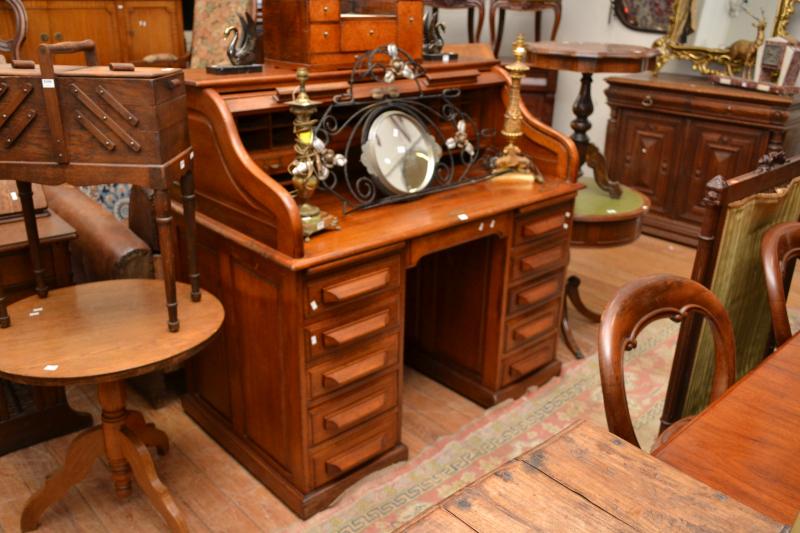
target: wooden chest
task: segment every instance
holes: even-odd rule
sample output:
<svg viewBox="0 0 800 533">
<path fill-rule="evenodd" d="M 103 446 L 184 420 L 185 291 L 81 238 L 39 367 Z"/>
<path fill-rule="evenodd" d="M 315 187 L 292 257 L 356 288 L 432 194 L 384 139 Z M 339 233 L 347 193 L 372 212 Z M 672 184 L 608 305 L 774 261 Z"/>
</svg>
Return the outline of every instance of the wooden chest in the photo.
<svg viewBox="0 0 800 533">
<path fill-rule="evenodd" d="M 119 165 L 139 168 L 143 185 L 152 185 L 148 174 L 172 164 L 179 166 L 178 158 L 190 148 L 186 119 L 186 99 L 182 73 L 179 69 L 137 68 L 126 64 L 113 66 L 59 66 L 42 69 L 30 62 L 20 62 L 14 65 L 0 65 L 0 168 L 14 168 L 14 176 L 23 178 L 26 172 L 36 175 L 37 182 L 58 183 L 65 181 L 62 171 L 82 167 L 84 182 L 94 174 L 98 183 L 113 181 L 114 168 Z"/>
<path fill-rule="evenodd" d="M 422 58 L 423 26 L 423 0 L 263 0 L 264 37 L 264 54 L 266 62 L 281 65 L 297 65 L 351 68 L 357 55 L 393 42 L 417 59 Z"/>
</svg>

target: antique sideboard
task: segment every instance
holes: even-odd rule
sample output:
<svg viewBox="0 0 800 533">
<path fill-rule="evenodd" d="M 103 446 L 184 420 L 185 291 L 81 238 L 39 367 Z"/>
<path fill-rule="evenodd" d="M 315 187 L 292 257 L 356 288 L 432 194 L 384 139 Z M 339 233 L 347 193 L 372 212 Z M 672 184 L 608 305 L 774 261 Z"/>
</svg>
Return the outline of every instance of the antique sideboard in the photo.
<svg viewBox="0 0 800 533">
<path fill-rule="evenodd" d="M 643 232 L 692 246 L 696 245 L 703 209 L 700 204 L 708 181 L 718 175 L 731 178 L 755 169 L 761 156 L 770 151 L 784 149 L 788 156 L 800 153 L 800 96 L 785 96 L 716 85 L 703 77 L 661 73 L 656 76 L 648 73 L 608 78 L 607 98 L 611 110 L 605 150 L 610 176 L 641 191 L 651 199 L 652 205 L 643 222 Z"/>
<path fill-rule="evenodd" d="M 195 153 L 199 265 L 204 288 L 221 298 L 227 315 L 220 337 L 188 364 L 188 393 L 182 401 L 186 412 L 297 514 L 305 518 L 326 507 L 349 485 L 371 472 L 408 457 L 400 438 L 403 363 L 408 363 L 486 407 L 523 393 L 529 386 L 541 384 L 560 372 L 555 353 L 571 226 L 578 158 L 573 142 L 524 113 L 522 148 L 535 159 L 546 180 L 537 184 L 530 175 L 509 174 L 405 202 L 342 214 L 342 204 L 329 192 L 318 190 L 312 201 L 340 219 L 341 230 L 318 234 L 304 242 L 298 209 L 286 172 L 294 156 L 292 122 L 287 104 L 297 84 L 295 71 L 267 66 L 263 73 L 217 77 L 193 70 L 186 71 L 190 134 Z M 500 130 L 508 97 L 509 74 L 493 59 L 471 59 L 464 54 L 458 62 L 426 64 L 425 93 L 459 87 L 457 102 L 484 129 Z M 307 91 L 324 106 L 347 87 L 350 71 L 312 72 Z M 367 82 L 354 87 L 356 99 L 371 98 L 379 83 Z M 393 83 L 401 95 L 418 90 L 410 79 Z M 173 190 L 173 209 L 182 211 L 180 190 Z"/>
</svg>

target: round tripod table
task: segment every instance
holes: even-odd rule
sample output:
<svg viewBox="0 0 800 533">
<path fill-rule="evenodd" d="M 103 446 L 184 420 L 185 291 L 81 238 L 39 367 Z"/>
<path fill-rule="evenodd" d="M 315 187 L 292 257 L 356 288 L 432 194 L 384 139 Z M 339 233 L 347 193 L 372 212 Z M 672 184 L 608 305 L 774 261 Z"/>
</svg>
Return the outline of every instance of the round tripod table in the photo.
<svg viewBox="0 0 800 533">
<path fill-rule="evenodd" d="M 578 148 L 581 168 L 585 162 L 594 170 L 597 184 L 613 198 L 619 198 L 622 193 L 619 183 L 609 178 L 605 159 L 597 147 L 590 141 L 587 133 L 591 126 L 589 119 L 594 110 L 591 94 L 592 77 L 594 73 L 636 73 L 652 69 L 659 52 L 655 49 L 637 46 L 617 44 L 571 42 L 551 42 L 527 42 L 528 60 L 531 66 L 545 69 L 574 71 L 582 73 L 581 85 L 578 96 L 572 108 L 576 118 L 570 123 L 573 130 L 572 138 Z"/>
<path fill-rule="evenodd" d="M 650 201 L 646 196 L 609 177 L 605 158 L 598 148 L 591 142 L 587 133 L 591 126 L 589 118 L 594 109 L 591 94 L 591 86 L 594 73 L 635 73 L 652 69 L 658 54 L 657 50 L 645 47 L 616 44 L 569 42 L 528 42 L 528 61 L 532 66 L 545 69 L 574 71 L 582 74 L 580 90 L 573 106 L 575 118 L 571 123 L 573 141 L 578 149 L 581 168 L 585 162 L 594 172 L 594 179 L 580 178 L 586 188 L 580 191 L 576 198 L 572 246 L 617 246 L 632 242 L 641 234 L 641 219 L 650 207 Z M 580 359 L 583 355 L 572 333 L 568 318 L 566 302 L 570 300 L 578 311 L 593 322 L 599 322 L 600 315 L 586 307 L 579 294 L 580 278 L 571 275 L 567 281 L 561 327 L 565 342 L 574 355 Z"/>
<path fill-rule="evenodd" d="M 224 318 L 223 306 L 215 297 L 205 291 L 200 301 L 193 303 L 190 285 L 177 283 L 177 301 L 182 307 L 182 326 L 179 332 L 170 332 L 162 326 L 163 282 L 159 280 L 133 279 L 84 284 L 53 290 L 45 301 L 34 296 L 12 304 L 9 309 L 17 316 L 14 327 L 0 330 L 0 377 L 13 381 L 38 386 L 62 386 L 70 384 L 96 384 L 102 413 L 102 423 L 80 433 L 70 445 L 63 467 L 46 480 L 44 486 L 27 501 L 21 517 L 21 531 L 36 530 L 43 512 L 86 476 L 95 460 L 106 457 L 116 495 L 121 498 L 130 496 L 133 478 L 173 531 L 186 531 L 186 524 L 177 505 L 158 477 L 147 446 L 154 446 L 160 454 L 167 453 L 169 445 L 166 434 L 146 422 L 140 413 L 126 410 L 124 379 L 150 372 L 186 359 L 204 347 L 219 330 Z"/>
</svg>

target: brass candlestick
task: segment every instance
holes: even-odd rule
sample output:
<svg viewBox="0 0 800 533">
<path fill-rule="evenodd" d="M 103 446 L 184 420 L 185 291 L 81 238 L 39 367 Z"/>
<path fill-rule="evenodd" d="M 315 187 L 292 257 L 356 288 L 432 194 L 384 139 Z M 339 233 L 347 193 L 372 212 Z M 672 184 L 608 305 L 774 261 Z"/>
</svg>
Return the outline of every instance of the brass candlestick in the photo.
<svg viewBox="0 0 800 533">
<path fill-rule="evenodd" d="M 515 62 L 504 67 L 510 74 L 512 80 L 508 104 L 504 116 L 504 125 L 501 133 L 509 142 L 504 148 L 501 156 L 496 159 L 494 166 L 495 173 L 512 169 L 516 171 L 533 175 L 536 182 L 543 182 L 542 174 L 530 158 L 522 154 L 521 150 L 516 144 L 517 139 L 523 135 L 522 124 L 523 116 L 520 108 L 521 98 L 521 81 L 530 67 L 523 62 L 526 53 L 524 37 L 521 33 L 515 41 L 513 51 L 515 58 Z"/>
<path fill-rule="evenodd" d="M 306 90 L 306 83 L 309 77 L 307 68 L 298 68 L 297 75 L 299 86 L 289 106 L 291 112 L 295 117 L 293 123 L 293 130 L 296 140 L 294 148 L 296 154 L 295 159 L 288 167 L 297 194 L 304 237 L 308 240 L 314 233 L 330 229 L 340 229 L 338 218 L 320 209 L 309 202 L 320 182 L 327 178 L 333 166 L 343 166 L 347 162 L 343 156 L 335 154 L 324 146 L 324 143 L 315 137 L 313 129 L 318 121 L 314 118 L 319 102 L 311 100 Z"/>
</svg>

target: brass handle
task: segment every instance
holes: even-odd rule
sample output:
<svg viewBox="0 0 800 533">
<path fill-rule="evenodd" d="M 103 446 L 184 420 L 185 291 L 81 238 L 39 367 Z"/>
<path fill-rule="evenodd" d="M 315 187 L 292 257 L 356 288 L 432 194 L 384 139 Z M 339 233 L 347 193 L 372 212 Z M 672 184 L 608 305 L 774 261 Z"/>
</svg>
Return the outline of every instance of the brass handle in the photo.
<svg viewBox="0 0 800 533">
<path fill-rule="evenodd" d="M 650 107 L 652 106 L 654 102 L 653 98 L 649 95 L 646 95 L 641 102 L 642 106 L 646 107 Z"/>
</svg>

